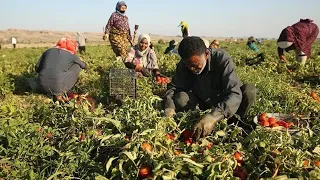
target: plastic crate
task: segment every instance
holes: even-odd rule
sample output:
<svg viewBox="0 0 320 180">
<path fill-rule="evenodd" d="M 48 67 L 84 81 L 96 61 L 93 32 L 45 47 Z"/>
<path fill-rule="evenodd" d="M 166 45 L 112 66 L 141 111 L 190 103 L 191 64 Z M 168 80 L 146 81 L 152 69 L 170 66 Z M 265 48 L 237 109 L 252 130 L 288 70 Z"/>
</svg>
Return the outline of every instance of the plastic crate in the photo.
<svg viewBox="0 0 320 180">
<path fill-rule="evenodd" d="M 110 69 L 109 78 L 109 95 L 113 97 L 122 98 L 126 97 L 127 96 L 134 98 L 136 98 L 137 93 L 136 82 L 136 72 L 132 69 Z"/>
</svg>

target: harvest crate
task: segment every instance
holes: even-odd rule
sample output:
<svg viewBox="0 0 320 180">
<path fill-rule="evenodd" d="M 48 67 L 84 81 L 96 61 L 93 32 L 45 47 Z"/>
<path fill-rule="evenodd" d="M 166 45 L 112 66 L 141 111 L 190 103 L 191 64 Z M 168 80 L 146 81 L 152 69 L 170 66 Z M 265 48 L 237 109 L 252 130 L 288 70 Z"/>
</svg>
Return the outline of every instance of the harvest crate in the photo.
<svg viewBox="0 0 320 180">
<path fill-rule="evenodd" d="M 122 98 L 126 97 L 127 96 L 134 98 L 136 98 L 137 93 L 136 80 L 136 72 L 132 69 L 110 69 L 109 78 L 109 95 L 113 97 Z"/>
</svg>

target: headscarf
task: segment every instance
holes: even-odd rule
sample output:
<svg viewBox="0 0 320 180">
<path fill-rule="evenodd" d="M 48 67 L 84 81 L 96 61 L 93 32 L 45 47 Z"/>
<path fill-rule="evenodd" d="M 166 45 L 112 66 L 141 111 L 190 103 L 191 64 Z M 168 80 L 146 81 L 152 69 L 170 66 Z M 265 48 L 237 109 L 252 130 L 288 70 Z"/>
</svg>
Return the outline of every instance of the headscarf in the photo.
<svg viewBox="0 0 320 180">
<path fill-rule="evenodd" d="M 210 43 L 209 42 L 207 39 L 201 38 L 205 44 L 206 48 L 209 48 Z"/>
<path fill-rule="evenodd" d="M 118 14 L 125 16 L 125 13 L 121 13 L 120 10 L 120 9 L 122 6 L 126 6 L 127 7 L 126 3 L 123 1 L 119 1 L 116 5 L 116 9 L 115 9 Z"/>
<path fill-rule="evenodd" d="M 319 30 L 316 24 L 312 23 L 313 21 L 309 19 L 299 19 L 301 20 L 297 23 L 291 26 L 289 26 L 282 30 L 282 31 L 277 42 L 288 42 L 292 43 L 295 47 L 303 52 L 309 57 L 311 56 L 311 47 L 313 42 L 319 33 Z"/>
<path fill-rule="evenodd" d="M 147 57 L 151 50 L 150 45 L 151 39 L 149 35 L 147 34 L 141 34 L 138 38 L 138 42 L 135 48 L 136 50 L 136 56 L 140 58 L 141 59 L 141 63 L 142 63 L 144 67 L 148 64 L 148 57 Z M 148 43 L 147 48 L 145 50 L 141 51 L 140 48 L 140 44 L 139 46 L 140 42 L 144 39 L 146 39 Z"/>
<path fill-rule="evenodd" d="M 73 40 L 68 37 L 63 37 L 65 38 L 61 38 L 57 43 L 55 47 L 60 49 L 65 50 L 71 53 L 72 54 L 76 54 L 78 47 L 77 43 Z"/>
<path fill-rule="evenodd" d="M 181 22 L 178 27 L 182 26 L 181 27 L 181 30 L 185 28 L 188 28 L 188 24 L 184 21 L 181 21 Z"/>
</svg>

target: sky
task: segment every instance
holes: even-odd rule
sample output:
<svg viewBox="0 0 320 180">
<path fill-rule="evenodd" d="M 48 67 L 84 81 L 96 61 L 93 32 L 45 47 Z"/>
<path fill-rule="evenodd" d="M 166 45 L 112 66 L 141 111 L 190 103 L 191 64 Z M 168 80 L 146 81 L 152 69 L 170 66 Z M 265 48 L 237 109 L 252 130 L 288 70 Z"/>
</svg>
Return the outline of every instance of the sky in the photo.
<svg viewBox="0 0 320 180">
<path fill-rule="evenodd" d="M 225 37 L 246 37 L 252 35 L 256 37 L 277 38 L 282 30 L 282 29 L 299 21 L 300 18 L 310 18 L 320 26 L 320 0 L 216 0 L 159 0 L 155 1 L 149 0 L 126 0 L 128 8 L 126 13 L 129 18 L 129 23 L 132 30 L 135 24 L 139 25 L 139 33 L 148 33 L 162 35 L 181 35 L 179 24 L 182 20 L 186 21 L 189 25 L 190 34 L 196 36 Z M 1 19 L 0 26 L 0 30 L 13 29 L 44 30 L 73 31 L 90 32 L 102 32 L 104 26 L 108 20 L 112 12 L 114 12 L 117 1 L 108 0 L 7 0 L 2 0 L 0 15 Z"/>
</svg>

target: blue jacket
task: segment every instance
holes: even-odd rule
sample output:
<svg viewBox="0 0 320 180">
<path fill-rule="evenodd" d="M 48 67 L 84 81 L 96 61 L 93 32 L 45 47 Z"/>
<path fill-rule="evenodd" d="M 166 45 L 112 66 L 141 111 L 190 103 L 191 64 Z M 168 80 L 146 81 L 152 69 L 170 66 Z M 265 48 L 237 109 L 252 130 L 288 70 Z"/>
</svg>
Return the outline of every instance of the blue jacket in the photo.
<svg viewBox="0 0 320 180">
<path fill-rule="evenodd" d="M 259 50 L 257 46 L 252 42 L 248 42 L 247 45 L 249 48 L 255 52 L 259 52 Z"/>
</svg>

